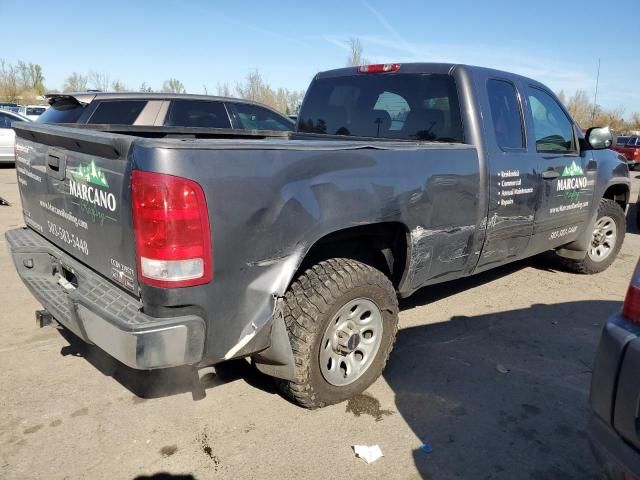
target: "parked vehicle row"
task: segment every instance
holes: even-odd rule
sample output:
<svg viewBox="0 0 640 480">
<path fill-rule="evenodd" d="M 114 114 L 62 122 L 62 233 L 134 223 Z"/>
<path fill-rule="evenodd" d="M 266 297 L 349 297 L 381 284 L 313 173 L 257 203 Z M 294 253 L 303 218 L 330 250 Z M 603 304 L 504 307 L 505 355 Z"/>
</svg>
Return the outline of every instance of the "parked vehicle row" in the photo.
<svg viewBox="0 0 640 480">
<path fill-rule="evenodd" d="M 592 128 L 584 135 L 551 90 L 534 80 L 509 73 L 465 65 L 420 63 L 377 65 L 339 69 L 317 74 L 309 87 L 298 118 L 298 133 L 221 131 L 219 124 L 248 127 L 241 113 L 256 105 L 222 99 L 216 107 L 210 99 L 152 96 L 140 98 L 95 95 L 88 102 L 71 95 L 57 96 L 44 116 L 59 115 L 82 129 L 36 122 L 15 124 L 17 174 L 26 228 L 10 230 L 5 235 L 20 277 L 46 310 L 37 316 L 43 324 L 54 320 L 134 369 L 150 369 L 181 365 L 205 366 L 240 357 L 252 357 L 258 369 L 278 379 L 284 393 L 309 409 L 339 402 L 363 391 L 379 377 L 389 357 L 398 327 L 398 296 L 407 297 L 421 287 L 477 273 L 552 249 L 570 269 L 582 273 L 600 273 L 614 261 L 625 235 L 625 211 L 630 197 L 628 168 L 609 148 L 613 139 L 608 129 Z M 115 121 L 131 126 L 91 125 Z"/>
</svg>

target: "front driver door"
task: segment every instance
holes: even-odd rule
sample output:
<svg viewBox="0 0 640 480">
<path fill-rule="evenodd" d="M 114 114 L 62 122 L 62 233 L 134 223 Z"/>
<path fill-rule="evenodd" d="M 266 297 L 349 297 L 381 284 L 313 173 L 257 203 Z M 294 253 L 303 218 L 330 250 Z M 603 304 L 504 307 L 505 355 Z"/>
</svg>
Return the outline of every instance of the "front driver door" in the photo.
<svg viewBox="0 0 640 480">
<path fill-rule="evenodd" d="M 571 119 L 551 93 L 540 87 L 529 85 L 527 89 L 527 112 L 533 127 L 529 132 L 532 137 L 530 143 L 534 146 L 538 160 L 542 188 L 540 204 L 536 213 L 534 231 L 530 250 L 532 254 L 548 250 L 569 243 L 578 237 L 591 211 L 597 166 L 591 151 L 579 151 L 576 127 Z"/>
</svg>

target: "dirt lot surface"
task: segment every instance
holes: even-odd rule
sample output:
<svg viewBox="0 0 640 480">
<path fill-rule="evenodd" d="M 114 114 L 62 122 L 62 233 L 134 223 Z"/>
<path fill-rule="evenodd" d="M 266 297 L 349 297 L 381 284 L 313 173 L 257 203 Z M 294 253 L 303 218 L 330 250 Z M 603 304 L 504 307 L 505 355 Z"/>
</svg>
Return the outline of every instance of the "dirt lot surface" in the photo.
<svg viewBox="0 0 640 480">
<path fill-rule="evenodd" d="M 597 276 L 582 276 L 563 272 L 548 254 L 467 279 L 424 289 L 402 303 L 401 326 L 396 347 L 383 378 L 356 400 L 316 411 L 303 410 L 280 397 L 269 380 L 241 361 L 198 372 L 207 395 L 201 399 L 191 391 L 195 372 L 180 369 L 143 375 L 115 363 L 103 354 L 52 328 L 36 329 L 33 312 L 40 307 L 17 278 L 2 237 L 0 241 L 0 308 L 0 479 L 128 479 L 166 472 L 181 478 L 379 478 L 488 479 L 579 479 L 600 478 L 585 436 L 590 373 L 602 324 L 621 303 L 640 249 L 640 236 L 632 220 L 619 258 L 609 270 Z M 0 231 L 22 224 L 14 168 L 0 168 L 0 194 L 13 205 L 0 208 Z M 353 456 L 352 444 L 379 444 L 385 456 L 370 466 Z M 640 185 L 640 174 L 632 172 L 634 199 Z M 423 441 L 432 446 L 431 454 L 419 450 Z"/>
</svg>

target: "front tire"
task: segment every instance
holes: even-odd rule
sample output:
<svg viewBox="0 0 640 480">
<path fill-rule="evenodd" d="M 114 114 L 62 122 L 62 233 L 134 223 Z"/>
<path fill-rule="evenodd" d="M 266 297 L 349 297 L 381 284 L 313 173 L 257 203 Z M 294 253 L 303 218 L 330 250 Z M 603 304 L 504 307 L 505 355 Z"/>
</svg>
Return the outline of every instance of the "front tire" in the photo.
<svg viewBox="0 0 640 480">
<path fill-rule="evenodd" d="M 394 288 L 389 279 L 380 271 L 368 265 L 351 259 L 336 258 L 321 262 L 308 269 L 294 281 L 284 298 L 283 312 L 295 360 L 295 381 L 280 381 L 282 392 L 296 403 L 307 408 L 317 408 L 344 401 L 366 390 L 382 373 L 394 344 L 398 326 L 398 303 Z"/>
<path fill-rule="evenodd" d="M 623 210 L 618 203 L 609 199 L 601 199 L 590 244 L 585 257 L 581 260 L 563 259 L 564 265 L 571 271 L 584 274 L 592 274 L 604 271 L 613 263 L 622 245 L 626 231 L 626 218 Z"/>
</svg>

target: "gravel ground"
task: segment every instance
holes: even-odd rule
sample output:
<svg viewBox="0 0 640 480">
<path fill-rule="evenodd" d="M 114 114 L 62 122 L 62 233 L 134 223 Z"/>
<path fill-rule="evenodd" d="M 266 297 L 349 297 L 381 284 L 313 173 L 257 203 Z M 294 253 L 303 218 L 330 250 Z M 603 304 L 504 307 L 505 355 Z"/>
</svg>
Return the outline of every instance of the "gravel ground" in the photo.
<svg viewBox="0 0 640 480">
<path fill-rule="evenodd" d="M 563 272 L 548 254 L 462 280 L 424 289 L 402 303 L 399 338 L 384 377 L 354 401 L 315 411 L 300 409 L 281 397 L 268 379 L 242 360 L 197 372 L 181 369 L 150 374 L 135 372 L 110 360 L 106 355 L 53 328 L 36 329 L 33 312 L 40 307 L 18 279 L 4 245 L 0 245 L 0 268 L 4 287 L 0 292 L 0 479 L 28 479 L 91 478 L 120 479 L 145 478 L 164 471 L 171 478 L 298 478 L 579 479 L 600 478 L 585 435 L 590 374 L 602 323 L 620 306 L 640 249 L 639 233 L 632 221 L 620 255 L 610 270 L 596 276 L 582 276 Z M 0 194 L 13 205 L 0 208 L 0 231 L 22 224 L 14 168 L 0 168 Z M 379 444 L 385 457 L 370 466 L 353 456 L 352 444 Z M 200 400 L 193 388 L 197 376 L 207 395 Z M 640 174 L 632 173 L 634 198 L 640 185 Z M 432 454 L 419 450 L 422 442 L 432 445 Z"/>
</svg>

